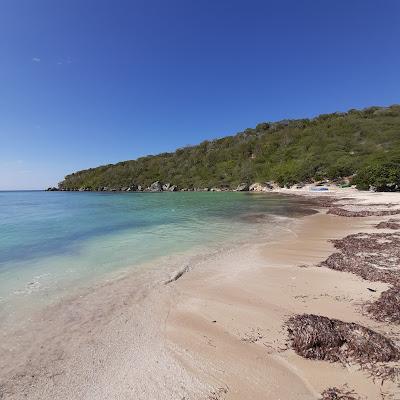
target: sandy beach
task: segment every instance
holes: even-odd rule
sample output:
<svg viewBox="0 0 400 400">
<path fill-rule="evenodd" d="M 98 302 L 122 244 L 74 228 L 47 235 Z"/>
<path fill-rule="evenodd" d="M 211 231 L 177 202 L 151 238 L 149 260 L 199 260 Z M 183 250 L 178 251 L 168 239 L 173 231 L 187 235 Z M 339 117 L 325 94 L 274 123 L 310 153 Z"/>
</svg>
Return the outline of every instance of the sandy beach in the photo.
<svg viewBox="0 0 400 400">
<path fill-rule="evenodd" d="M 355 363 L 346 364 L 302 358 L 291 348 L 285 323 L 290 316 L 304 313 L 321 315 L 347 322 L 354 322 L 384 335 L 398 344 L 400 325 L 379 321 L 366 314 L 362 305 L 376 300 L 389 287 L 388 283 L 363 279 L 357 275 L 318 266 L 336 250 L 330 240 L 361 232 L 370 233 L 377 232 L 376 224 L 394 217 L 390 215 L 372 215 L 365 217 L 349 217 L 331 214 L 316 202 L 318 213 L 294 219 L 290 226 L 280 230 L 269 243 L 249 238 L 248 243 L 204 257 L 200 257 L 187 268 L 184 263 L 162 270 L 149 269 L 136 276 L 124 275 L 97 286 L 78 296 L 73 296 L 49 308 L 30 322 L 30 329 L 3 336 L 1 348 L 0 381 L 0 398 L 5 399 L 187 399 L 319 399 L 323 391 L 331 387 L 344 388 L 355 392 L 360 399 L 400 399 L 399 382 L 394 379 L 378 379 Z M 334 207 L 352 211 L 370 210 L 372 214 L 400 208 L 399 194 L 358 192 L 353 189 L 333 189 L 323 194 L 310 192 L 305 188 L 281 192 L 317 197 L 342 199 Z M 389 364 L 399 369 L 400 362 Z"/>
</svg>

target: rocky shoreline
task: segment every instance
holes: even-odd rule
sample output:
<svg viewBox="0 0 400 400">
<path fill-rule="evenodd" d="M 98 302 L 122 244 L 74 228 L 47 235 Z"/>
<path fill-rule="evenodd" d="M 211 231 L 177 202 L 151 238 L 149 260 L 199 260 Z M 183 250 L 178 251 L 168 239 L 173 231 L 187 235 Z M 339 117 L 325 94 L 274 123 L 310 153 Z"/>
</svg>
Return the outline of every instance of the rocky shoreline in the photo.
<svg viewBox="0 0 400 400">
<path fill-rule="evenodd" d="M 179 191 L 184 192 L 222 192 L 226 191 L 241 192 L 271 192 L 279 190 L 280 186 L 276 182 L 270 181 L 261 183 L 257 182 L 251 184 L 244 182 L 240 183 L 235 189 L 227 186 L 213 187 L 179 187 L 176 185 L 168 182 L 164 183 L 160 181 L 154 181 L 151 185 L 133 184 L 129 186 L 117 186 L 119 187 L 102 186 L 95 188 L 89 187 L 71 188 L 60 185 L 57 187 L 50 187 L 45 190 L 48 191 L 66 191 L 89 192 L 175 192 Z M 313 184 L 316 188 L 322 188 L 326 185 L 329 186 L 332 184 L 328 181 L 320 181 Z M 292 187 L 295 189 L 302 189 L 306 184 L 298 184 Z"/>
<path fill-rule="evenodd" d="M 149 186 L 133 184 L 129 186 L 113 187 L 104 186 L 96 188 L 83 187 L 77 188 L 51 187 L 47 188 L 46 191 L 60 191 L 97 192 L 172 192 L 181 191 L 206 192 L 211 191 L 211 192 L 234 191 L 258 191 L 256 192 L 270 191 L 277 187 L 277 185 L 269 182 L 264 184 L 256 183 L 252 184 L 242 183 L 238 185 L 236 189 L 233 190 L 228 187 L 188 187 L 180 188 L 176 185 L 169 183 L 164 183 L 159 181 L 155 181 Z"/>
</svg>

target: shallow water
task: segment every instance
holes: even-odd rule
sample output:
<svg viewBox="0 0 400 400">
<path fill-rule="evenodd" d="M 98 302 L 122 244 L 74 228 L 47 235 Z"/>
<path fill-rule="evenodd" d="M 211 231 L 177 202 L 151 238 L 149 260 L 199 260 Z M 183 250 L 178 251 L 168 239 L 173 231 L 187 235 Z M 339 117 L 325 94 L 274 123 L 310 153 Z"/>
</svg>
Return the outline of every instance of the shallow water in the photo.
<svg viewBox="0 0 400 400">
<path fill-rule="evenodd" d="M 18 314 L 18 309 L 33 304 L 47 304 L 74 289 L 89 285 L 120 269 L 132 269 L 146 262 L 163 257 L 209 249 L 215 250 L 223 244 L 241 240 L 263 229 L 271 229 L 285 218 L 309 213 L 309 207 L 301 200 L 285 196 L 241 193 L 94 193 L 36 192 L 0 192 L 0 319 L 4 320 Z"/>
</svg>

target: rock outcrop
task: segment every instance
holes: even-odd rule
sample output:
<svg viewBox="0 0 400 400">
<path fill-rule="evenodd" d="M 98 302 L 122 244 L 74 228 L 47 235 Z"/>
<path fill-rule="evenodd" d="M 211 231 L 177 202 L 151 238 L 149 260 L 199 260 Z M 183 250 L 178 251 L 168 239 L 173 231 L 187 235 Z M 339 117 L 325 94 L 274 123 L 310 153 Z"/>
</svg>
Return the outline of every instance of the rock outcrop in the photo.
<svg viewBox="0 0 400 400">
<path fill-rule="evenodd" d="M 159 192 L 163 191 L 163 189 L 161 183 L 159 181 L 155 181 L 157 182 L 154 182 L 149 186 L 147 190 L 151 192 Z"/>
<path fill-rule="evenodd" d="M 236 191 L 248 191 L 249 189 L 249 185 L 246 183 L 242 183 L 238 185 L 236 189 Z"/>
<path fill-rule="evenodd" d="M 277 185 L 273 182 L 265 182 L 263 183 L 253 183 L 253 184 L 249 186 L 249 191 L 260 192 L 265 192 L 270 191 L 277 187 Z"/>
<path fill-rule="evenodd" d="M 268 190 L 266 186 L 265 186 L 260 183 L 253 183 L 253 184 L 249 186 L 249 191 L 258 192 L 263 192 Z"/>
</svg>

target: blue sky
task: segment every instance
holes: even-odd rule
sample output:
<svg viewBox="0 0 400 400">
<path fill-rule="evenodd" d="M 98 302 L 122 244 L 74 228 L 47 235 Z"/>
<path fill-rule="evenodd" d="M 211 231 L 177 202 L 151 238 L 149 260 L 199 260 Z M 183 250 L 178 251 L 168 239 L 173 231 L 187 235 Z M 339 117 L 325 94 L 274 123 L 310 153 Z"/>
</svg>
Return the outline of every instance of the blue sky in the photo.
<svg viewBox="0 0 400 400">
<path fill-rule="evenodd" d="M 172 150 L 178 147 L 234 133 L 263 121 L 311 116 L 321 113 L 373 105 L 387 105 L 400 102 L 400 1 L 338 0 L 295 0 L 291 1 L 181 0 L 1 0 L 0 5 L 0 189 L 33 189 L 57 184 L 65 174 L 85 168 Z"/>
</svg>

